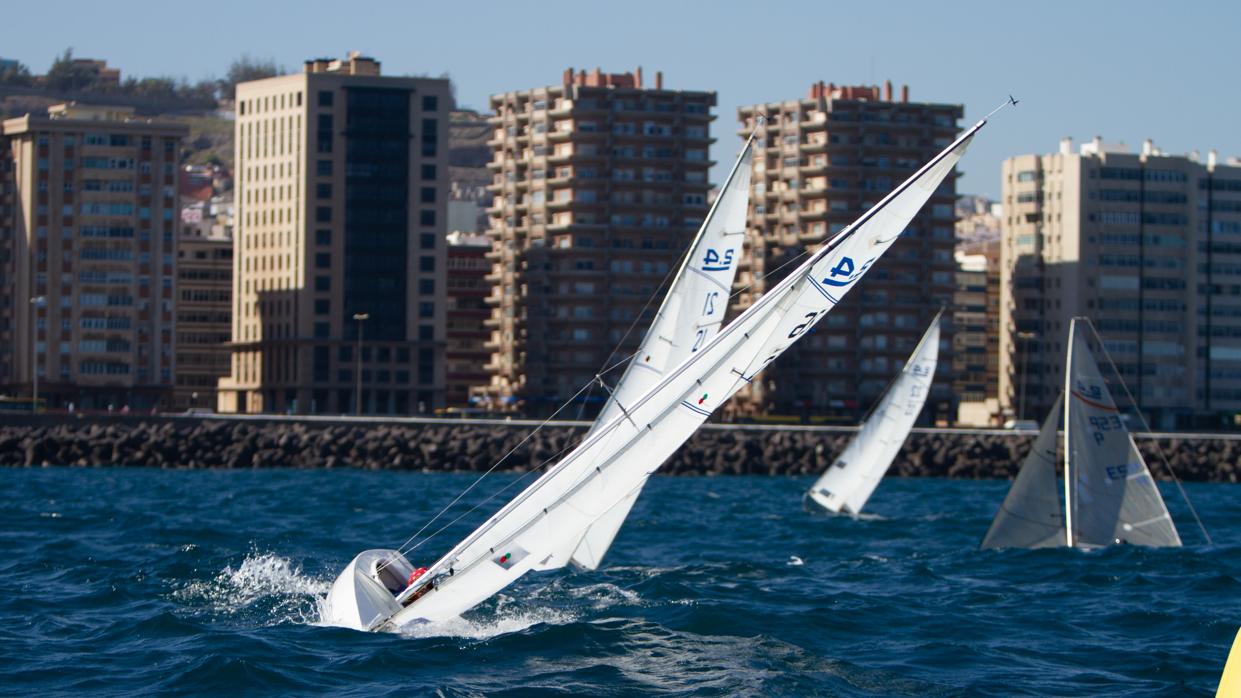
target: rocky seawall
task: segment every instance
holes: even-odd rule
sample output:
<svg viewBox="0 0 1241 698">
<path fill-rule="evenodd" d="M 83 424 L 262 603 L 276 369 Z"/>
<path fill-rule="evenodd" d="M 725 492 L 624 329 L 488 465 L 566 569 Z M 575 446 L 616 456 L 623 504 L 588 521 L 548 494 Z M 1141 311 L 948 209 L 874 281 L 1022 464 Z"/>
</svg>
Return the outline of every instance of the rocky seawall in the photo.
<svg viewBox="0 0 1241 698">
<path fill-rule="evenodd" d="M 431 420 L 371 421 L 162 417 L 85 417 L 44 415 L 7 418 L 0 428 L 0 466 L 70 465 L 81 466 L 127 465 L 174 468 L 343 467 L 437 471 L 483 471 L 502 459 L 499 470 L 523 471 L 538 468 L 570 449 L 585 432 L 585 425 L 557 424 L 544 427 L 532 436 L 530 424 L 451 422 Z M 813 429 L 707 425 L 661 469 L 663 473 L 679 475 L 736 474 L 809 475 L 825 469 L 854 433 L 846 428 Z M 1033 441 L 1033 434 L 993 431 L 917 430 L 908 439 L 890 472 L 902 477 L 1012 478 Z M 1160 479 L 1169 478 L 1159 450 L 1183 480 L 1236 482 L 1241 471 L 1241 439 L 1207 435 L 1162 435 L 1138 440 L 1149 465 Z"/>
</svg>

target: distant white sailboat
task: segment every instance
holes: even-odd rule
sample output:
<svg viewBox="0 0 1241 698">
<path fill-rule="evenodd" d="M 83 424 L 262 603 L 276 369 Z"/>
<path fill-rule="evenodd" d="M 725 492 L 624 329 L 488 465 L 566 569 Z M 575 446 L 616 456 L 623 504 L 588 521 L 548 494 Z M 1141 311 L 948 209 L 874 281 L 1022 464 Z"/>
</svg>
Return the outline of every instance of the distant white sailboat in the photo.
<svg viewBox="0 0 1241 698">
<path fill-rule="evenodd" d="M 327 623 L 365 630 L 393 629 L 412 623 L 450 619 L 481 603 L 528 572 L 560 568 L 573 561 L 591 527 L 624 503 L 721 405 L 825 316 L 901 235 L 911 219 L 949 175 L 978 130 L 986 123 L 985 119 L 969 129 L 849 227 L 820 248 L 733 321 L 660 376 L 652 386 L 592 432 L 567 455 L 399 592 L 383 582 L 382 572 L 394 565 L 403 571 L 412 568 L 399 551 L 368 551 L 359 555 L 335 582 L 325 604 L 324 619 Z M 371 554 L 382 554 L 387 562 L 373 562 Z"/>
<path fill-rule="evenodd" d="M 874 409 L 863 422 L 858 432 L 823 475 L 814 483 L 807 493 L 808 500 L 830 512 L 858 514 L 878 485 L 905 441 L 925 403 L 937 366 L 942 310 L 935 317 L 898 376 L 885 392 Z"/>
<path fill-rule="evenodd" d="M 1181 539 L 1146 464 L 1124 424 L 1075 317 L 1070 324 L 1064 393 L 1054 406 L 980 547 L 985 548 L 1018 547 L 1034 548 L 1060 546 L 1090 548 L 1122 543 L 1157 547 L 1182 545 Z M 1062 412 L 1065 450 L 1064 505 L 1059 501 L 1056 482 L 1057 432 Z"/>
</svg>

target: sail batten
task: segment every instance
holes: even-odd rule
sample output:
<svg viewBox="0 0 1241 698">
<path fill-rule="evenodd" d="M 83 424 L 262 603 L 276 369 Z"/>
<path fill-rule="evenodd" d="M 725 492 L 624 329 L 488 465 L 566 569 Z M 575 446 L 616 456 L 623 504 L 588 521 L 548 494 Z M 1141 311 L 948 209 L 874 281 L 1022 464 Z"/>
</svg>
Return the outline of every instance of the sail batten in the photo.
<svg viewBox="0 0 1241 698">
<path fill-rule="evenodd" d="M 628 416 L 621 414 L 601 423 L 577 447 L 430 568 L 425 581 L 402 593 L 402 602 L 429 589 L 390 620 L 397 625 L 417 619 L 437 620 L 452 617 L 483 601 L 531 569 L 545 569 L 569 563 L 567 552 L 584 542 L 580 532 L 601 519 L 680 447 L 711 413 L 818 322 L 892 244 L 962 156 L 972 137 L 986 122 L 979 122 L 848 228 L 827 243 L 730 323 L 670 370 L 642 395 L 626 405 Z M 833 289 L 828 300 L 818 289 L 824 285 Z"/>
</svg>

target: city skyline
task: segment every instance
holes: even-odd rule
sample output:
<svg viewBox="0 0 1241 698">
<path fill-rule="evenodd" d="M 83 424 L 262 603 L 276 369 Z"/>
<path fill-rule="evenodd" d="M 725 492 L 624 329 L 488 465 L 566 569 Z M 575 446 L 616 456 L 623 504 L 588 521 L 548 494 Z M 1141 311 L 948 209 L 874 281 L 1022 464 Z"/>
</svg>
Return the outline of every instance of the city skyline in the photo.
<svg viewBox="0 0 1241 698">
<path fill-rule="evenodd" d="M 69 14 L 49 6 L 22 6 L 17 18 L 32 26 L 57 26 L 57 42 L 30 31 L 9 38 L 0 57 L 20 60 L 39 74 L 70 45 L 77 56 L 106 59 L 126 75 L 183 77 L 191 81 L 223 74 L 231 61 L 246 53 L 297 73 L 305 57 L 357 50 L 383 61 L 385 74 L 449 75 L 457 92 L 457 104 L 485 112 L 489 96 L 543 81 L 568 65 L 583 69 L 663 71 L 669 89 L 718 91 L 718 119 L 730 123 L 740 105 L 778 101 L 820 79 L 842 84 L 909 84 L 912 100 L 964 104 L 963 126 L 974 122 L 1012 92 L 1023 101 L 992 140 L 978 143 L 957 190 L 999 198 L 1001 161 L 1013 154 L 1031 152 L 1066 135 L 1083 142 L 1099 135 L 1135 150 L 1150 137 L 1172 154 L 1218 149 L 1222 160 L 1241 155 L 1241 138 L 1228 117 L 1241 103 L 1215 76 L 1230 64 L 1228 30 L 1241 20 L 1241 8 L 1219 2 L 1172 8 L 1150 2 L 1120 6 L 1055 4 L 1057 23 L 1031 18 L 1022 8 L 963 2 L 950 9 L 912 4 L 883 8 L 782 5 L 761 8 L 733 3 L 713 6 L 636 4 L 623 14 L 562 3 L 544 4 L 538 14 L 499 4 L 484 4 L 467 27 L 448 6 L 386 7 L 387 19 L 377 27 L 375 11 L 316 23 L 315 5 L 293 14 L 274 7 L 218 2 L 220 15 L 249 17 L 186 52 L 184 32 L 153 34 L 119 21 L 116 9 L 77 4 Z M 726 134 L 711 148 L 711 182 L 720 182 L 737 144 Z M 508 38 L 525 31 L 556 36 L 546 49 L 508 50 Z M 547 25 L 548 16 L 609 23 L 612 32 L 572 31 L 573 23 Z M 197 20 L 188 11 L 160 6 L 160 12 L 189 27 Z M 1158 97 L 1171 90 L 1179 99 Z"/>
</svg>

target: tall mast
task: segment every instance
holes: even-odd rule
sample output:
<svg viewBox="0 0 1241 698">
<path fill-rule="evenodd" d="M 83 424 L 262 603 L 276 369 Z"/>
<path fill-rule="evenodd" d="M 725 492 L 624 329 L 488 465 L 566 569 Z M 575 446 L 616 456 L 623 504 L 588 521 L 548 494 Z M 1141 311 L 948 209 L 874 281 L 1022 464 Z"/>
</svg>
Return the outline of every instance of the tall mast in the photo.
<svg viewBox="0 0 1241 698">
<path fill-rule="evenodd" d="M 1066 355 L 1065 378 L 1064 429 L 1064 446 L 1065 454 L 1064 469 L 1066 545 L 1070 548 L 1074 546 L 1072 515 L 1073 511 L 1072 488 L 1072 479 L 1070 473 L 1070 411 L 1072 407 L 1072 362 L 1074 346 L 1074 336 L 1077 319 L 1071 319 Z"/>
</svg>

